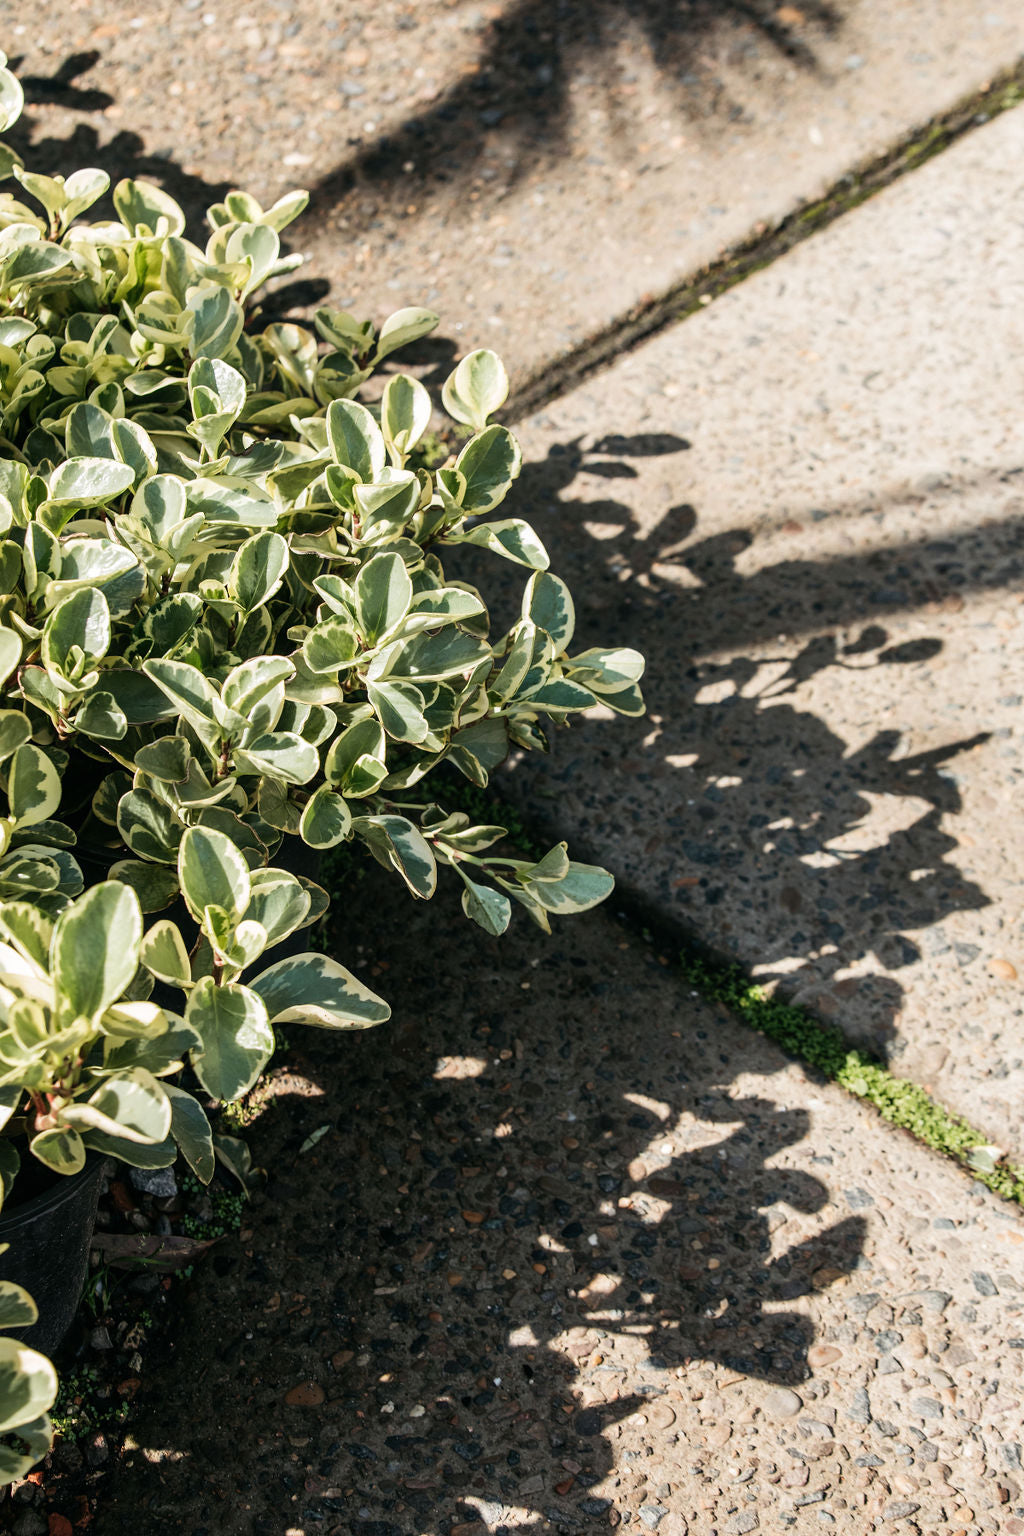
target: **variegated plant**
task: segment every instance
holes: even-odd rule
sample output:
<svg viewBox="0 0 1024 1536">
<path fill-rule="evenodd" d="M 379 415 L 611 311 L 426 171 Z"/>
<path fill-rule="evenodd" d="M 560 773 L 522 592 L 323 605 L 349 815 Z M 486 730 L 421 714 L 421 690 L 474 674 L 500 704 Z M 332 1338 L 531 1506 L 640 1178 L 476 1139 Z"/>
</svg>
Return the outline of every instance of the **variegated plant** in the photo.
<svg viewBox="0 0 1024 1536">
<path fill-rule="evenodd" d="M 507 398 L 506 370 L 489 350 L 465 356 L 446 383 L 441 401 L 465 439 L 458 454 L 432 470 L 422 446 L 435 407 L 419 379 L 393 370 L 367 404 L 356 398 L 379 364 L 438 324 L 430 311 L 403 308 L 378 327 L 323 308 L 312 325 L 261 324 L 252 294 L 299 259 L 282 255 L 280 233 L 307 202 L 295 192 L 267 209 L 240 191 L 208 210 L 210 237 L 194 244 L 179 206 L 158 186 L 122 180 L 107 218 L 82 220 L 110 188 L 102 170 L 40 175 L 0 144 L 0 176 L 17 184 L 0 197 L 0 788 L 0 983 L 0 1122 L 55 1171 L 75 1172 L 92 1148 L 150 1168 L 169 1164 L 179 1147 L 200 1177 L 210 1179 L 216 1150 L 202 1109 L 173 1079 L 187 1061 L 212 1097 L 231 1100 L 252 1086 L 272 1054 L 276 1021 L 361 1028 L 387 1018 L 388 1006 L 337 962 L 310 951 L 268 966 L 263 952 L 323 915 L 327 893 L 287 868 L 292 850 L 360 843 L 422 899 L 433 895 L 439 864 L 456 871 L 466 914 L 493 935 L 506 928 L 514 900 L 546 931 L 551 915 L 587 910 L 612 888 L 606 871 L 570 860 L 563 844 L 535 863 L 495 853 L 505 830 L 444 809 L 419 786 L 443 762 L 481 786 L 512 748 L 544 748 L 546 728 L 598 703 L 638 716 L 642 659 L 631 649 L 573 649 L 573 601 L 528 523 L 498 514 L 522 464 L 512 433 L 490 420 Z M 444 573 L 443 552 L 463 545 L 491 551 L 529 572 L 518 622 L 495 636 L 479 590 Z M 50 1377 L 13 1345 L 0 1364 L 33 1413 L 18 1421 L 0 1379 L 0 1430 L 16 1428 L 26 1455 L 43 1443 Z M 0 66 L 0 132 L 22 109 L 18 80 Z M 18 1164 L 11 1139 L 0 1140 L 0 1187 L 9 1190 Z M 0 1448 L 0 1478 L 16 1465 Z"/>
<path fill-rule="evenodd" d="M 41 1353 L 5 1334 L 0 1337 L 0 1486 L 25 1476 L 49 1449 L 52 1441 L 52 1430 L 49 1413 L 57 1394 L 57 1375 L 51 1362 Z M 24 1288 L 9 1281 L 0 1281 L 0 1329 L 22 1328 L 35 1323 L 38 1315 L 35 1302 Z M 1 1255 L 9 1245 L 0 1245 Z"/>
<path fill-rule="evenodd" d="M 528 524 L 496 514 L 520 471 L 520 450 L 508 428 L 490 422 L 509 386 L 499 358 L 484 350 L 465 357 L 444 386 L 443 406 L 469 435 L 457 457 L 431 472 L 417 452 L 432 415 L 431 397 L 416 377 L 392 372 L 372 406 L 354 398 L 381 361 L 437 324 L 427 310 L 401 310 L 379 328 L 321 309 L 314 325 L 260 324 L 246 306 L 258 285 L 294 263 L 281 255 L 279 232 L 305 205 L 297 193 L 268 209 L 237 191 L 208 211 L 212 232 L 204 247 L 186 238 L 182 211 L 161 189 L 134 181 L 113 188 L 113 220 L 81 221 L 109 185 L 100 170 L 53 178 L 27 171 L 6 152 L 17 192 L 0 195 L 0 747 L 9 814 L 0 823 L 0 923 L 16 927 L 28 902 L 54 932 L 30 954 L 20 931 L 7 948 L 47 974 L 44 1038 L 69 1027 L 53 947 L 62 931 L 96 918 L 83 889 L 80 849 L 107 865 L 110 911 L 128 911 L 140 967 L 103 1006 L 144 1008 L 154 976 L 182 993 L 169 1033 L 211 1092 L 228 1099 L 247 1089 L 271 1055 L 275 1015 L 364 1024 L 386 1017 L 386 1006 L 341 969 L 311 955 L 287 963 L 266 999 L 247 975 L 267 946 L 322 913 L 325 893 L 281 868 L 296 840 L 319 850 L 355 839 L 421 898 L 433 894 L 439 863 L 457 871 L 467 914 L 491 933 L 503 931 L 515 900 L 545 929 L 551 914 L 585 910 L 608 893 L 611 877 L 556 848 L 537 864 L 495 855 L 502 831 L 447 812 L 417 786 L 442 762 L 482 785 L 511 748 L 545 746 L 544 728 L 600 701 L 625 714 L 641 713 L 641 659 L 633 650 L 573 650 L 573 603 Z M 86 1122 L 113 1039 L 104 1013 L 74 1016 L 94 1045 L 68 1047 L 81 1077 L 56 1074 L 65 1057 L 47 1045 L 58 1124 L 45 1126 L 55 1165 L 78 1162 L 78 1144 L 113 1134 Z M 484 600 L 471 584 L 445 576 L 442 552 L 464 544 L 491 550 L 529 570 L 519 622 L 493 637 Z M 9 1016 L 0 1044 L 10 1086 L 20 1059 Z M 186 923 L 159 918 L 144 935 L 136 914 L 157 915 L 185 897 Z M 146 1031 L 166 1038 L 164 1009 L 150 1007 Z M 6 74 L 0 98 L 14 112 L 17 88 Z"/>
</svg>

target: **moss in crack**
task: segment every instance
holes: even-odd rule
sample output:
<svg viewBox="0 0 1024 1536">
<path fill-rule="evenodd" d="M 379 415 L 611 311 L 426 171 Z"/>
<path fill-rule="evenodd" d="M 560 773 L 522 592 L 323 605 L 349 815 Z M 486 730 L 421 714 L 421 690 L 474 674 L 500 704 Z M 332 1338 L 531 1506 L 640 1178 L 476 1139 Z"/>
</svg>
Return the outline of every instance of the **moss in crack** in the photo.
<svg viewBox="0 0 1024 1536">
<path fill-rule="evenodd" d="M 975 1160 L 986 1139 L 966 1121 L 938 1104 L 924 1088 L 891 1072 L 884 1064 L 847 1042 L 839 1033 L 796 1006 L 768 995 L 738 967 L 719 964 L 683 951 L 679 959 L 680 970 L 687 981 L 708 1000 L 720 1003 L 757 1031 L 769 1037 L 789 1053 L 874 1107 L 887 1122 L 907 1131 L 933 1149 L 956 1160 L 976 1178 L 1005 1199 L 1024 1205 L 1024 1166 L 1003 1162 L 986 1169 Z"/>
</svg>

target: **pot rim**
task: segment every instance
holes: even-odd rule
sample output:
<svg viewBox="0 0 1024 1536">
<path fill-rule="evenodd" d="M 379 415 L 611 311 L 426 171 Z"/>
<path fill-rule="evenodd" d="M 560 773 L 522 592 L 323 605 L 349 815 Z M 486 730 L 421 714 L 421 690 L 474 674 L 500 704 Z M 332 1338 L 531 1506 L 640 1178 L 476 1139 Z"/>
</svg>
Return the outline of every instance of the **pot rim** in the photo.
<svg viewBox="0 0 1024 1536">
<path fill-rule="evenodd" d="M 98 1180 L 103 1169 L 106 1158 L 99 1153 L 89 1153 L 84 1167 L 74 1175 L 57 1175 L 58 1183 L 25 1201 L 0 1209 L 0 1241 L 7 1241 L 19 1230 L 43 1216 L 57 1210 L 80 1195 L 83 1188 Z"/>
</svg>

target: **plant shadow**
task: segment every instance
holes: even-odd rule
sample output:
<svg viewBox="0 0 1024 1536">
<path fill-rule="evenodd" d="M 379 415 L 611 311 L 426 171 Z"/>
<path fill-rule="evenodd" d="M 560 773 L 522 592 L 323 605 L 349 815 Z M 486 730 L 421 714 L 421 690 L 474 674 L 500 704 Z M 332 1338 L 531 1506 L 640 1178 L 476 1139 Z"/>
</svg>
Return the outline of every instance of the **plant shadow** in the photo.
<svg viewBox="0 0 1024 1536">
<path fill-rule="evenodd" d="M 702 133 L 745 119 L 746 109 L 723 82 L 708 47 L 717 36 L 734 64 L 757 75 L 761 49 L 775 53 L 799 68 L 821 74 L 812 39 L 836 33 L 842 25 L 841 10 L 826 0 L 811 0 L 797 12 L 760 0 L 598 0 L 586 6 L 542 0 L 516 0 L 494 10 L 481 38 L 479 62 L 421 111 L 409 113 L 397 130 L 358 147 L 315 184 L 307 220 L 317 222 L 360 187 L 382 202 L 408 200 L 410 167 L 420 196 L 490 183 L 499 196 L 570 154 L 574 91 L 598 74 L 616 133 L 628 143 L 642 139 L 633 102 L 635 52 L 652 59 L 658 81 L 680 118 Z"/>
<path fill-rule="evenodd" d="M 941 944 L 944 919 L 990 905 L 990 897 L 950 856 L 958 846 L 949 819 L 963 809 L 958 759 L 987 742 L 988 732 L 975 732 L 922 751 L 909 751 L 902 723 L 874 712 L 874 733 L 851 742 L 828 722 L 821 701 L 851 678 L 864 696 L 865 673 L 886 684 L 893 668 L 919 678 L 944 652 L 941 619 L 934 634 L 893 642 L 891 617 L 908 608 L 938 613 L 962 605 L 966 591 L 1004 588 L 1024 576 L 1024 521 L 1013 515 L 952 536 L 921 536 L 904 545 L 831 558 L 795 557 L 743 568 L 753 535 L 743 526 L 702 535 L 698 510 L 686 503 L 669 507 L 653 527 L 626 502 L 605 497 L 604 484 L 639 481 L 645 459 L 662 456 L 683 479 L 688 442 L 669 433 L 559 442 L 523 468 L 519 508 L 546 542 L 554 569 L 581 595 L 576 644 L 636 645 L 646 654 L 648 718 L 635 722 L 593 720 L 554 737 L 551 760 L 526 756 L 506 782 L 529 817 L 551 834 L 574 830 L 576 852 L 611 863 L 634 899 L 727 957 L 758 962 L 760 979 L 782 981 L 788 994 L 832 1016 L 840 1006 L 855 1036 L 883 1055 L 900 1054 L 901 971 Z M 507 578 L 500 623 L 515 618 L 521 581 Z M 465 563 L 468 579 L 480 579 L 478 562 Z"/>
<path fill-rule="evenodd" d="M 411 911 L 375 869 L 341 893 L 333 948 L 389 995 L 395 1016 L 385 1029 L 338 1040 L 303 1030 L 270 1087 L 273 1106 L 251 1131 L 254 1156 L 271 1174 L 238 1244 L 222 1245 L 218 1273 L 199 1271 L 167 1364 L 152 1375 L 113 1500 L 98 1512 L 98 1536 L 135 1529 L 264 1536 L 290 1525 L 356 1536 L 398 1536 L 481 1520 L 495 1534 L 525 1524 L 559 1531 L 606 1523 L 615 1498 L 606 1485 L 622 1423 L 722 1367 L 769 1384 L 805 1383 L 814 1329 L 805 1299 L 860 1265 L 866 1222 L 833 1206 L 831 1159 L 810 1157 L 808 1112 L 779 1103 L 771 1082 L 780 1058 L 733 1021 L 707 1009 L 694 1020 L 686 991 L 649 948 L 600 913 L 544 939 L 520 923 L 500 941 L 469 930 L 450 888 Z M 294 1388 L 311 1383 L 315 1408 L 297 1408 Z M 374 912 L 372 927 L 354 927 L 355 912 Z"/>
</svg>

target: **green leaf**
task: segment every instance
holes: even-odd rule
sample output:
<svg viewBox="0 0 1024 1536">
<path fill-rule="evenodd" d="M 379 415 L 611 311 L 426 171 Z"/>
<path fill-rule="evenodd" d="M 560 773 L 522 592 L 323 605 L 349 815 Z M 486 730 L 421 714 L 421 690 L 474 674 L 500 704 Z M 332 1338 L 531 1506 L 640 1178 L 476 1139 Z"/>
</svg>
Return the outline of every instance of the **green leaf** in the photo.
<svg viewBox="0 0 1024 1536">
<path fill-rule="evenodd" d="M 49 818 L 59 808 L 62 792 L 60 777 L 51 760 L 40 748 L 29 742 L 18 747 L 11 757 L 8 779 L 8 792 L 11 814 L 20 826 L 29 826 Z"/>
<path fill-rule="evenodd" d="M 369 701 L 388 735 L 395 739 L 415 744 L 424 741 L 430 729 L 424 712 L 424 696 L 415 685 L 401 682 L 370 682 L 366 685 Z"/>
<path fill-rule="evenodd" d="M 262 997 L 272 1023 L 299 1022 L 326 1028 L 371 1027 L 391 1017 L 389 1006 L 341 965 L 321 954 L 306 953 L 278 962 L 252 981 L 251 988 Z"/>
<path fill-rule="evenodd" d="M 183 783 L 188 776 L 191 754 L 188 742 L 181 736 L 173 735 L 162 737 L 138 749 L 135 754 L 135 765 L 150 777 L 168 783 Z"/>
<path fill-rule="evenodd" d="M 352 819 L 347 802 L 327 784 L 323 784 L 314 793 L 303 810 L 299 830 L 303 841 L 310 846 L 318 848 L 332 847 L 346 839 L 350 834 Z"/>
<path fill-rule="evenodd" d="M 0 684 L 8 678 L 20 661 L 22 652 L 22 643 L 18 635 L 8 628 L 0 626 Z"/>
<path fill-rule="evenodd" d="M 117 861 L 110 868 L 110 877 L 127 885 L 136 893 L 143 914 L 148 915 L 163 910 L 176 901 L 180 893 L 175 870 L 163 864 L 126 859 Z M 173 863 L 173 852 L 170 857 Z"/>
<path fill-rule="evenodd" d="M 509 382 L 507 373 L 500 359 L 493 351 L 482 349 L 473 352 L 462 359 L 443 387 L 442 398 L 445 408 L 454 419 L 477 430 L 485 427 L 488 417 L 504 403 L 508 396 Z"/>
<path fill-rule="evenodd" d="M 436 634 L 419 634 L 407 641 L 396 643 L 379 662 L 389 680 L 400 678 L 421 682 L 435 681 L 470 673 L 491 654 L 487 644 L 453 627 L 449 627 Z M 371 680 L 378 681 L 376 662 L 368 672 Z"/>
<path fill-rule="evenodd" d="M 418 478 L 408 470 L 390 469 L 384 471 L 379 481 L 372 485 L 354 484 L 352 491 L 354 503 L 364 526 L 363 539 L 372 537 L 378 542 L 387 537 L 396 538 L 417 511 L 421 499 L 422 487 Z"/>
<path fill-rule="evenodd" d="M 386 774 L 385 760 L 386 748 L 385 734 L 377 719 L 366 719 L 348 727 L 336 737 L 328 751 L 325 763 L 325 776 L 328 782 L 342 789 L 350 797 L 354 792 L 352 781 L 358 765 L 368 760 L 379 760 L 382 779 Z M 370 792 L 364 789 L 360 793 Z"/>
<path fill-rule="evenodd" d="M 422 308 L 409 307 L 399 310 L 386 319 L 379 332 L 373 361 L 378 362 L 398 349 L 419 339 L 433 331 L 439 323 L 439 316 L 433 312 Z"/>
<path fill-rule="evenodd" d="M 281 535 L 264 529 L 245 541 L 239 548 L 227 583 L 229 592 L 246 614 L 265 604 L 278 590 L 289 563 L 288 543 Z"/>
<path fill-rule="evenodd" d="M 185 989 L 191 986 L 192 978 L 191 966 L 187 949 L 178 926 L 170 920 L 164 919 L 154 924 L 145 934 L 141 945 L 140 958 L 143 965 L 157 978 L 167 984 Z"/>
<path fill-rule="evenodd" d="M 466 488 L 462 497 L 462 505 L 465 512 L 480 515 L 489 512 L 499 505 L 520 473 L 522 461 L 519 445 L 507 428 L 493 424 L 469 441 L 458 457 L 455 468 L 464 478 Z"/>
<path fill-rule="evenodd" d="M 142 916 L 138 899 L 130 888 L 116 881 L 103 881 L 58 915 L 51 945 L 51 969 L 59 998 L 72 1018 L 95 1019 L 127 989 L 137 970 L 142 932 Z"/>
<path fill-rule="evenodd" d="M 436 887 L 436 865 L 432 850 L 417 828 L 404 817 L 392 815 L 358 817 L 353 822 L 353 829 L 364 841 L 381 864 L 395 869 L 403 878 L 414 895 L 426 899 L 432 896 Z"/>
<path fill-rule="evenodd" d="M 239 1138 L 218 1134 L 213 1139 L 216 1159 L 221 1162 L 238 1181 L 246 1197 L 252 1177 L 252 1159 L 247 1145 Z"/>
<path fill-rule="evenodd" d="M 386 382 L 381 403 L 381 425 L 386 444 L 401 463 L 422 436 L 429 424 L 432 409 L 429 393 L 419 381 L 407 375 L 395 375 Z"/>
<path fill-rule="evenodd" d="M 588 910 L 607 898 L 614 887 L 614 878 L 609 872 L 599 867 L 573 861 L 569 866 L 568 873 L 556 883 L 545 881 L 533 882 L 527 879 L 526 884 L 530 896 L 549 912 L 563 915 Z"/>
<path fill-rule="evenodd" d="M 15 74 L 5 68 L 0 68 L 0 132 L 5 132 L 14 125 L 21 114 L 24 104 L 23 90 Z"/>
<path fill-rule="evenodd" d="M 249 904 L 251 889 L 248 867 L 240 852 L 224 834 L 209 828 L 199 826 L 186 829 L 182 838 L 178 859 L 179 883 L 187 905 L 197 922 L 202 922 L 206 907 L 218 907 L 232 916 L 236 922 L 241 920 Z"/>
<path fill-rule="evenodd" d="M 306 665 L 311 672 L 317 675 L 330 675 L 357 659 L 359 652 L 358 636 L 352 624 L 340 615 L 335 614 L 319 621 L 307 634 L 302 645 L 302 654 Z"/>
<path fill-rule="evenodd" d="M 645 714 L 646 706 L 640 689 L 635 685 L 629 685 L 604 693 L 600 688 L 596 689 L 599 701 L 615 712 L 630 717 L 639 717 Z"/>
<path fill-rule="evenodd" d="M 133 1142 L 151 1144 L 162 1142 L 170 1130 L 172 1106 L 163 1087 L 148 1071 L 138 1068 L 131 1072 L 107 1078 L 85 1102 L 77 1101 L 67 1106 L 62 1112 L 62 1121 L 83 1130 L 95 1130 Z"/>
<path fill-rule="evenodd" d="M 595 696 L 588 690 L 566 677 L 557 677 L 521 695 L 524 701 L 532 708 L 542 709 L 547 712 L 570 712 L 589 709 L 597 702 Z"/>
<path fill-rule="evenodd" d="M 118 183 L 112 195 L 117 216 L 133 235 L 181 235 L 185 228 L 185 217 L 179 205 L 160 188 L 143 181 L 125 179 Z"/>
<path fill-rule="evenodd" d="M 67 457 L 97 457 L 118 461 L 120 457 L 115 447 L 112 428 L 113 419 L 108 412 L 91 402 L 81 401 L 73 406 L 66 419 Z"/>
<path fill-rule="evenodd" d="M 261 868 L 251 874 L 252 896 L 245 915 L 247 920 L 258 922 L 266 932 L 268 945 L 279 943 L 297 929 L 305 925 L 311 914 L 312 903 L 310 890 L 298 879 L 285 871 L 273 868 Z"/>
<path fill-rule="evenodd" d="M 62 1175 L 70 1175 L 80 1172 L 86 1163 L 86 1148 L 78 1131 L 71 1127 L 60 1126 L 47 1129 L 33 1136 L 30 1143 L 30 1149 L 34 1156 L 55 1172 Z M 8 1341 L 0 1339 L 0 1346 Z"/>
<path fill-rule="evenodd" d="M 384 469 L 387 457 L 384 439 L 380 429 L 367 408 L 356 401 L 343 399 L 331 401 L 326 413 L 327 432 L 332 455 L 336 463 L 352 469 L 363 482 L 372 483 Z"/>
<path fill-rule="evenodd" d="M 83 1140 L 89 1149 L 139 1168 L 152 1169 L 169 1167 L 176 1161 L 177 1149 L 170 1135 L 158 1143 L 137 1143 L 122 1137 L 116 1137 L 94 1129 L 84 1132 Z"/>
<path fill-rule="evenodd" d="M 625 648 L 604 649 L 594 648 L 569 658 L 568 665 L 572 678 L 597 693 L 605 695 L 628 689 L 639 682 L 645 670 L 645 659 L 638 651 Z"/>
<path fill-rule="evenodd" d="M 466 543 L 485 548 L 514 562 L 538 570 L 546 570 L 550 562 L 546 549 L 529 524 L 519 519 L 503 519 L 447 534 L 440 542 L 451 545 Z"/>
<path fill-rule="evenodd" d="M 127 733 L 127 719 L 110 693 L 98 689 L 89 695 L 75 715 L 73 722 L 75 730 L 94 739 L 102 741 L 121 741 Z"/>
<path fill-rule="evenodd" d="M 8 1199 L 21 1166 L 21 1157 L 17 1147 L 8 1138 L 0 1138 L 0 1205 Z M 7 1085 L 5 1097 L 8 1101 L 14 1092 L 16 1105 L 21 1096 L 21 1085 Z M 8 1119 L 15 1105 L 9 1109 L 3 1104 L 7 1112 L 4 1119 Z M 0 1294 L 4 1283 L 0 1281 Z M 1 1322 L 0 1326 L 8 1326 Z"/>
<path fill-rule="evenodd" d="M 147 789 L 141 788 L 122 795 L 117 806 L 117 828 L 127 846 L 141 859 L 152 861 L 156 864 L 176 864 L 183 830 L 181 823 L 170 806 Z"/>
<path fill-rule="evenodd" d="M 31 902 L 7 901 L 0 904 L 0 933 L 22 953 L 44 971 L 49 970 L 49 953 L 53 930 L 53 924 L 50 918 Z M 6 1123 L 6 1118 L 0 1111 L 0 1126 Z"/>
<path fill-rule="evenodd" d="M 236 983 L 217 986 L 212 977 L 203 977 L 196 984 L 189 998 L 184 1020 L 199 1033 L 201 1045 L 192 1051 L 192 1064 L 203 1087 L 216 1099 L 231 1101 L 243 1095 L 256 1081 L 274 1050 L 274 1037 L 263 998 L 254 990 Z"/>
<path fill-rule="evenodd" d="M 466 887 L 462 896 L 462 906 L 466 915 L 485 931 L 495 936 L 501 935 L 508 927 L 511 916 L 511 903 L 508 897 L 492 888 L 478 883 L 471 879 L 462 865 L 457 863 L 456 868 Z"/>
<path fill-rule="evenodd" d="M 241 334 L 244 322 L 243 310 L 226 288 L 217 283 L 208 283 L 189 290 L 185 311 L 192 316 L 189 350 L 193 358 L 223 358 L 231 351 Z"/>
<path fill-rule="evenodd" d="M 38 1319 L 38 1310 L 33 1299 L 25 1289 L 11 1281 L 0 1281 L 0 1329 L 7 1329 L 31 1325 Z"/>
<path fill-rule="evenodd" d="M 531 577 L 525 590 L 521 615 L 550 636 L 555 645 L 556 654 L 564 652 L 572 641 L 575 625 L 575 612 L 569 589 L 561 579 L 549 572 L 539 571 Z"/>
<path fill-rule="evenodd" d="M 85 507 L 100 505 L 111 500 L 131 487 L 135 478 L 133 469 L 129 465 L 102 457 L 79 457 L 69 459 L 58 465 L 50 475 L 48 485 L 48 499 L 51 504 L 60 507 L 70 506 Z"/>
<path fill-rule="evenodd" d="M 29 740 L 32 733 L 31 723 L 26 715 L 19 710 L 0 710 L 0 762 L 4 761 Z"/>
<path fill-rule="evenodd" d="M 212 1130 L 207 1115 L 192 1094 L 171 1084 L 165 1084 L 164 1088 L 171 1104 L 171 1135 L 199 1180 L 204 1184 L 209 1184 L 215 1171 L 215 1156 Z"/>
<path fill-rule="evenodd" d="M 240 772 L 271 776 L 284 782 L 297 785 L 307 783 L 318 771 L 320 766 L 319 755 L 315 747 L 294 732 L 272 732 L 246 742 L 245 747 L 235 749 L 235 762 Z"/>
<path fill-rule="evenodd" d="M 172 702 L 185 720 L 196 729 L 205 740 L 211 730 L 218 731 L 220 699 L 214 687 L 198 669 L 186 663 L 165 659 L 155 659 L 145 662 L 142 670 Z"/>
<path fill-rule="evenodd" d="M 294 675 L 294 665 L 289 658 L 278 655 L 253 657 L 233 668 L 224 681 L 222 688 L 222 698 L 225 705 L 247 721 L 252 730 L 260 732 L 276 724 L 284 704 L 283 687 Z"/>
<path fill-rule="evenodd" d="M 51 1407 L 56 1397 L 58 1383 L 55 1368 L 45 1356 L 9 1338 L 1 1338 L 0 1343 L 0 1433 L 18 1431 L 36 1420 Z"/>
</svg>

